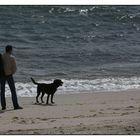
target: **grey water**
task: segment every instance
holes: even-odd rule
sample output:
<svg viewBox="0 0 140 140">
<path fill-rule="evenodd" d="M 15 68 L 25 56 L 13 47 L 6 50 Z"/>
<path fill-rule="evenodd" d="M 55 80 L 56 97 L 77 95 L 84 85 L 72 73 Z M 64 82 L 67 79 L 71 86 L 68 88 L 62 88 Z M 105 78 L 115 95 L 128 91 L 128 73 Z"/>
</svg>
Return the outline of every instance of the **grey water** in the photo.
<svg viewBox="0 0 140 140">
<path fill-rule="evenodd" d="M 19 89 L 23 89 L 26 87 L 26 91 L 31 88 L 25 86 L 26 83 L 30 83 L 30 77 L 34 77 L 37 81 L 41 80 L 50 81 L 57 78 L 62 79 L 66 82 L 62 89 L 63 91 L 88 90 L 106 90 L 140 88 L 139 82 L 140 78 L 140 6 L 96 6 L 92 5 L 86 6 L 46 6 L 48 5 L 40 6 L 23 6 L 25 5 L 17 6 L 4 6 L 0 5 L 0 53 L 4 52 L 4 47 L 8 44 L 14 45 L 14 52 L 17 62 L 18 69 L 15 75 L 15 79 L 17 83 L 20 83 Z"/>
</svg>

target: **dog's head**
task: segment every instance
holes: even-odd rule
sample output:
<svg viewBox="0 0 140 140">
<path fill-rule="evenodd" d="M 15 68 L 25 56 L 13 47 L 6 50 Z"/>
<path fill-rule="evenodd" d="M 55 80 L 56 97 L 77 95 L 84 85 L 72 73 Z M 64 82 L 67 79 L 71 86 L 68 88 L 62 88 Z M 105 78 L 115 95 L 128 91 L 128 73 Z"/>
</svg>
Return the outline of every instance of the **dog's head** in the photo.
<svg viewBox="0 0 140 140">
<path fill-rule="evenodd" d="M 63 83 L 60 79 L 56 79 L 56 81 L 55 79 L 53 83 L 58 87 L 63 85 Z"/>
</svg>

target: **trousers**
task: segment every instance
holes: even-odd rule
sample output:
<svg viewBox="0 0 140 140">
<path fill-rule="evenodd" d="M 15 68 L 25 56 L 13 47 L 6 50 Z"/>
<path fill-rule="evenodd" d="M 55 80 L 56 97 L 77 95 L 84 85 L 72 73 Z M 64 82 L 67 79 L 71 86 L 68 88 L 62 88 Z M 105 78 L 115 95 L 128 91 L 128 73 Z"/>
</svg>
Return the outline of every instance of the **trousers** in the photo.
<svg viewBox="0 0 140 140">
<path fill-rule="evenodd" d="M 2 108 L 6 108 L 6 104 L 5 93 L 5 88 L 6 80 L 8 84 L 11 92 L 13 105 L 15 108 L 19 106 L 18 104 L 16 91 L 14 79 L 12 75 L 8 75 L 10 76 L 4 76 L 0 78 L 1 86 L 1 95 L 0 93 L 1 97 L 0 95 L 1 99 L 1 104 Z"/>
</svg>

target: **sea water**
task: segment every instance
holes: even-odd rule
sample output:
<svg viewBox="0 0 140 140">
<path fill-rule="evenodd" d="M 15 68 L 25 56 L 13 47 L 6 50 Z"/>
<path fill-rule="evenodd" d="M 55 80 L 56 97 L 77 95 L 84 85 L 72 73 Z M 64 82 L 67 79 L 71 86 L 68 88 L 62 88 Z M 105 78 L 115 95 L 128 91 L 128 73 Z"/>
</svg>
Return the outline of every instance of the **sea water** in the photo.
<svg viewBox="0 0 140 140">
<path fill-rule="evenodd" d="M 18 96 L 36 96 L 36 86 L 31 82 L 30 77 L 32 77 L 39 82 L 51 83 L 55 79 L 60 79 L 64 82 L 63 86 L 58 89 L 58 94 L 65 94 L 86 92 L 109 91 L 118 91 L 132 89 L 140 89 L 140 6 L 96 6 L 92 5 L 86 6 L 46 6 L 48 5 L 40 6 L 20 6 L 0 6 L 0 53 L 3 53 L 6 45 L 9 44 L 14 46 L 14 51 L 13 53 L 16 58 L 18 68 L 16 74 L 14 75 Z M 6 95 L 9 96 L 10 92 L 8 87 L 6 87 Z"/>
</svg>

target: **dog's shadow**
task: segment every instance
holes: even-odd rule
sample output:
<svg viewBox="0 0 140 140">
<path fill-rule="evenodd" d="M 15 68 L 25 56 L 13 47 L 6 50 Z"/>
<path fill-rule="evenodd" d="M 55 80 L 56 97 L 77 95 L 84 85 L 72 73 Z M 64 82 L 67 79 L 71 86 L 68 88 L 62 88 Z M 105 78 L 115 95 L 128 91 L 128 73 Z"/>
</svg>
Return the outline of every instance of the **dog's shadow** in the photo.
<svg viewBox="0 0 140 140">
<path fill-rule="evenodd" d="M 44 106 L 56 106 L 56 104 L 51 104 L 39 103 L 34 103 L 31 105 L 35 105 Z"/>
</svg>

